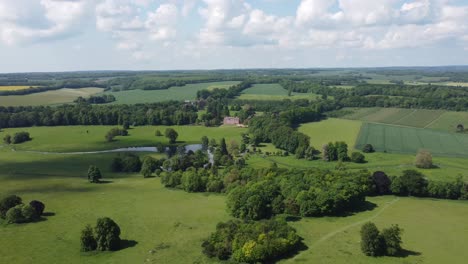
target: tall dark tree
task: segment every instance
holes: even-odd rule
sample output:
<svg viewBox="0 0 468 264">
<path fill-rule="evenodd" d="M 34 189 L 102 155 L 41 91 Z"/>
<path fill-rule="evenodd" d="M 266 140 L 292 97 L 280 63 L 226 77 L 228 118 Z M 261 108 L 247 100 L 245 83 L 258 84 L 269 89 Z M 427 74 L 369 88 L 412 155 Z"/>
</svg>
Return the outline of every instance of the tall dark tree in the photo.
<svg viewBox="0 0 468 264">
<path fill-rule="evenodd" d="M 171 128 L 167 128 L 165 131 L 165 136 L 169 139 L 169 143 L 172 144 L 176 143 L 177 137 L 178 139 L 178 134 L 175 130 Z"/>
<path fill-rule="evenodd" d="M 120 249 L 120 241 L 121 243 L 120 235 L 121 231 L 119 226 L 111 219 L 107 217 L 99 218 L 96 225 L 95 230 L 95 236 L 97 244 L 97 251 L 114 251 Z"/>
<path fill-rule="evenodd" d="M 0 216 L 1 218 L 5 218 L 6 216 L 6 214 L 9 209 L 21 204 L 22 204 L 22 200 L 19 196 L 13 195 L 9 195 L 0 200 Z"/>
<path fill-rule="evenodd" d="M 92 165 L 91 165 L 88 170 L 87 177 L 88 177 L 88 181 L 92 183 L 98 183 L 102 177 L 102 175 L 100 171 L 96 166 Z"/>
<path fill-rule="evenodd" d="M 229 154 L 227 149 L 227 145 L 225 139 L 226 138 L 222 138 L 220 142 L 220 150 L 222 155 L 227 155 Z"/>
<path fill-rule="evenodd" d="M 375 224 L 371 222 L 368 222 L 363 225 L 360 232 L 361 236 L 361 249 L 364 254 L 368 256 L 379 256 L 383 255 L 385 250 L 385 246 L 384 241 L 380 235 L 379 231 Z"/>
<path fill-rule="evenodd" d="M 85 252 L 92 251 L 96 250 L 97 246 L 97 244 L 92 227 L 89 225 L 88 225 L 82 230 L 80 240 L 81 247 L 81 251 Z"/>
</svg>

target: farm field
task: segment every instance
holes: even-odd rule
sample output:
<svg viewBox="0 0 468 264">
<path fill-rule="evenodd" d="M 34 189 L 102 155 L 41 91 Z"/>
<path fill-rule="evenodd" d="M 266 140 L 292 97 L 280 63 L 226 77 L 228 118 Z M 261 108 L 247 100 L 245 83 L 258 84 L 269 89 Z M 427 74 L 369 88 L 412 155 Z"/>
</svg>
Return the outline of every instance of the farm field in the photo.
<svg viewBox="0 0 468 264">
<path fill-rule="evenodd" d="M 404 127 L 395 126 L 380 124 L 367 123 L 362 126 L 355 148 L 361 149 L 366 144 L 372 144 L 376 150 L 382 152 L 415 154 L 419 149 L 428 149 L 433 155 L 452 156 L 464 157 L 468 155 L 468 135 L 464 134 L 460 134 L 424 129 Z"/>
<path fill-rule="evenodd" d="M 10 91 L 25 90 L 36 86 L 0 86 L 0 91 Z"/>
<path fill-rule="evenodd" d="M 341 117 L 341 118 L 355 120 L 361 120 L 367 122 L 388 124 L 412 127 L 436 129 L 455 133 L 457 124 L 468 124 L 468 112 L 457 112 L 441 110 L 414 109 L 392 108 L 346 108 L 343 110 L 352 112 Z"/>
<path fill-rule="evenodd" d="M 320 150 L 324 144 L 331 142 L 339 141 L 343 141 L 347 143 L 349 147 L 349 150 L 352 150 L 358 136 L 362 123 L 361 121 L 349 120 L 330 118 L 319 122 L 314 122 L 301 125 L 298 130 L 303 133 L 309 136 L 311 145 Z"/>
<path fill-rule="evenodd" d="M 103 91 L 103 88 L 97 88 L 92 87 L 88 88 L 84 88 L 74 89 L 65 88 L 57 90 L 47 91 L 43 92 L 24 95 L 0 96 L 0 106 L 29 106 L 50 105 L 68 103 L 72 102 L 80 96 L 85 98 Z"/>
<path fill-rule="evenodd" d="M 18 145 L 12 145 L 17 150 L 47 151 L 52 152 L 67 152 L 86 151 L 115 149 L 125 147 L 150 146 L 154 146 L 157 142 L 168 143 L 168 139 L 163 136 L 159 137 L 155 136 L 155 131 L 160 130 L 163 134 L 167 127 L 163 126 L 150 126 L 134 127 L 128 130 L 129 135 L 124 137 L 117 137 L 115 141 L 111 142 L 107 142 L 104 137 L 108 130 L 117 126 L 63 126 L 61 127 L 45 127 L 15 128 L 3 129 L 0 133 L 0 138 L 2 138 L 7 134 L 13 134 L 19 131 L 26 131 L 30 133 L 32 140 Z M 232 139 L 236 139 L 240 143 L 241 133 L 248 131 L 244 128 L 239 128 L 235 126 L 207 127 L 203 126 L 171 126 L 178 132 L 179 136 L 177 140 L 180 144 L 188 144 L 199 143 L 202 136 L 207 136 L 210 138 L 214 138 L 218 141 L 225 136 L 227 142 Z"/>
<path fill-rule="evenodd" d="M 240 82 L 230 81 L 228 82 L 214 82 L 193 84 L 189 84 L 184 86 L 178 87 L 172 87 L 168 89 L 162 90 L 131 90 L 116 92 L 106 92 L 106 94 L 110 94 L 115 95 L 116 101 L 111 104 L 132 104 L 143 103 L 160 102 L 170 100 L 176 100 L 180 101 L 187 100 L 192 100 L 196 99 L 196 95 L 197 91 L 204 89 L 214 89 L 215 87 L 222 88 L 227 88 Z"/>
<path fill-rule="evenodd" d="M 290 96 L 288 96 L 288 92 L 281 85 L 274 83 L 276 84 L 254 84 L 253 87 L 246 89 L 242 93 L 237 99 L 252 100 L 279 100 L 288 99 L 292 100 L 299 99 L 309 99 L 309 100 L 317 98 L 317 95 L 312 93 L 294 93 Z"/>
</svg>

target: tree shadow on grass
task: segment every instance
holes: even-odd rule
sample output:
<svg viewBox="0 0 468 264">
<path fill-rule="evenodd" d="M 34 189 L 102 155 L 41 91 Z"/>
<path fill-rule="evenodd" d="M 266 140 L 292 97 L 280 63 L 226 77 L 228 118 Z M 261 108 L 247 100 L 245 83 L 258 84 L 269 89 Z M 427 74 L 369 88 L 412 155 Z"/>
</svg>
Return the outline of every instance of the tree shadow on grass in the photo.
<svg viewBox="0 0 468 264">
<path fill-rule="evenodd" d="M 289 252 L 286 254 L 281 256 L 277 259 L 273 260 L 269 260 L 264 262 L 266 264 L 274 264 L 280 262 L 278 261 L 283 261 L 287 259 L 291 258 L 299 254 L 300 252 L 308 250 L 307 244 L 303 243 L 303 239 L 302 238 L 297 247 L 294 251 Z"/>
<path fill-rule="evenodd" d="M 377 206 L 376 204 L 368 201 L 364 201 L 361 205 L 355 208 L 353 208 L 353 210 L 348 211 L 338 215 L 336 216 L 345 217 L 352 216 L 358 213 L 375 210 L 373 209 L 377 208 Z"/>
<path fill-rule="evenodd" d="M 401 258 L 405 258 L 411 256 L 420 256 L 421 254 L 420 252 L 412 251 L 413 250 L 402 249 L 395 257 Z"/>
<path fill-rule="evenodd" d="M 99 184 L 106 184 L 113 183 L 113 181 L 109 180 L 98 180 L 100 181 L 96 183 Z"/>
<path fill-rule="evenodd" d="M 46 217 L 50 216 L 54 216 L 57 215 L 53 212 L 45 212 L 41 215 L 43 216 L 47 216 Z"/>
<path fill-rule="evenodd" d="M 120 250 L 123 250 L 127 248 L 135 247 L 138 243 L 137 241 L 133 240 L 128 240 L 124 239 L 123 241 L 122 239 L 120 244 L 121 246 Z"/>
</svg>

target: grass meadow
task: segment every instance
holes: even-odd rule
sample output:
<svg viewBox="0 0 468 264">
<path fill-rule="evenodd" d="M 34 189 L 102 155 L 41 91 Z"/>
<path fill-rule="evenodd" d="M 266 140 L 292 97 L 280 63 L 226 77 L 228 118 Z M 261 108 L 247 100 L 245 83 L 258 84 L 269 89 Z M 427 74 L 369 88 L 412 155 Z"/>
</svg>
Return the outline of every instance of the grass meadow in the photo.
<svg viewBox="0 0 468 264">
<path fill-rule="evenodd" d="M 101 92 L 105 89 L 101 88 L 88 87 L 90 88 L 69 89 L 67 88 L 42 92 L 24 95 L 20 95 L 0 96 L 0 106 L 29 106 L 50 105 L 67 103 L 71 103 L 80 96 L 85 98 Z"/>
<path fill-rule="evenodd" d="M 110 142 L 105 141 L 105 134 L 112 128 L 117 126 L 62 126 L 60 127 L 42 127 L 20 128 L 13 128 L 3 129 L 0 133 L 0 138 L 2 138 L 7 134 L 13 134 L 19 131 L 26 131 L 30 133 L 32 140 L 21 144 L 11 146 L 17 150 L 26 150 L 56 152 L 72 152 L 83 151 L 106 150 L 127 147 L 155 146 L 158 141 L 168 145 L 168 139 L 163 136 L 159 137 L 155 136 L 156 130 L 160 130 L 163 134 L 167 126 L 149 126 L 133 127 L 128 131 L 130 135 L 123 137 L 116 137 L 116 141 Z M 207 127 L 203 126 L 170 126 L 178 132 L 179 136 L 177 140 L 179 144 L 190 144 L 199 143 L 203 136 L 216 139 L 218 141 L 224 137 L 228 142 L 233 139 L 240 143 L 241 138 L 241 134 L 246 132 L 247 128 L 239 128 L 235 126 Z"/>
<path fill-rule="evenodd" d="M 201 252 L 201 242 L 214 230 L 217 223 L 231 219 L 226 211 L 224 195 L 186 193 L 182 191 L 167 189 L 160 184 L 159 178 L 145 178 L 136 174 L 113 174 L 107 169 L 111 159 L 117 154 L 96 154 L 77 156 L 13 152 L 0 148 L 0 181 L 0 194 L 18 194 L 26 201 L 37 199 L 45 202 L 47 215 L 44 220 L 36 223 L 0 226 L 0 263 L 142 263 L 219 263 L 205 257 Z M 468 234 L 468 202 L 429 199 L 386 197 L 368 197 L 371 210 L 344 217 L 303 218 L 290 224 L 298 230 L 308 248 L 292 258 L 284 260 L 278 263 L 430 263 L 462 263 L 467 257 L 463 242 Z M 360 251 L 359 226 L 368 221 L 374 221 L 381 229 L 397 223 L 405 230 L 403 237 L 404 257 L 394 258 L 385 257 L 377 258 L 365 257 Z M 84 254 L 79 251 L 79 238 L 81 229 L 87 224 L 94 224 L 97 217 L 109 216 L 120 225 L 125 247 L 117 252 Z M 86 181 L 85 174 L 89 163 L 100 166 L 107 184 L 91 184 Z"/>
<path fill-rule="evenodd" d="M 273 83 L 275 84 L 254 84 L 251 88 L 245 89 L 237 99 L 252 100 L 279 100 L 288 99 L 292 100 L 299 99 L 307 99 L 311 100 L 317 98 L 317 95 L 312 93 L 292 93 L 291 96 L 288 96 L 288 91 L 286 90 L 279 84 Z"/>
<path fill-rule="evenodd" d="M 219 88 L 223 89 L 239 83 L 235 81 L 228 81 L 224 82 L 215 82 L 192 84 L 188 84 L 184 86 L 178 87 L 172 87 L 168 89 L 162 90 L 131 90 L 115 92 L 107 92 L 105 93 L 110 94 L 115 95 L 116 101 L 111 104 L 130 104 L 145 103 L 160 102 L 170 100 L 176 100 L 180 101 L 189 100 L 195 100 L 197 91 L 204 89 L 210 89 Z"/>
<path fill-rule="evenodd" d="M 350 150 L 352 149 L 356 142 L 362 123 L 361 121 L 349 120 L 338 119 L 332 118 L 318 122 L 314 122 L 301 125 L 298 130 L 303 133 L 309 136 L 311 145 L 315 147 L 316 149 L 321 150 L 322 146 L 330 142 L 341 141 L 345 141 L 348 145 Z"/>
</svg>

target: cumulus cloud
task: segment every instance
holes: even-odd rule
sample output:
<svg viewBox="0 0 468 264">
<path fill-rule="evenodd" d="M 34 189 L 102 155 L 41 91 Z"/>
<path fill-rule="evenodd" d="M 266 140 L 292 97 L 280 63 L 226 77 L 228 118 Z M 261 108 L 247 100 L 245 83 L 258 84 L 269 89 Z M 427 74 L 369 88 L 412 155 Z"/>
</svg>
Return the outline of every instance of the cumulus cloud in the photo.
<svg viewBox="0 0 468 264">
<path fill-rule="evenodd" d="M 85 0 L 16 0 L 14 1 L 4 1 L 0 2 L 0 40 L 11 45 L 18 43 L 23 43 L 47 39 L 53 39 L 71 35 L 79 31 L 79 25 L 83 23 L 89 2 Z"/>
</svg>

